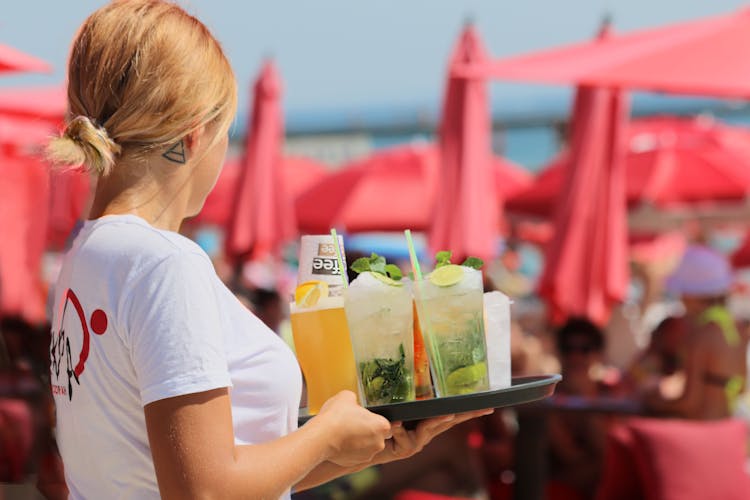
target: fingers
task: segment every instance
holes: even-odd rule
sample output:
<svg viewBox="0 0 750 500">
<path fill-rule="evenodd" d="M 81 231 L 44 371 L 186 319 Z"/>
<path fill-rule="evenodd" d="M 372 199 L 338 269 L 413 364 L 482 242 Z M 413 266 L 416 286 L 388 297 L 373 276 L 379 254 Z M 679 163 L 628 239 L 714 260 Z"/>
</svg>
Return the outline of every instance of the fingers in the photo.
<svg viewBox="0 0 750 500">
<path fill-rule="evenodd" d="M 333 397 L 335 397 L 340 399 L 344 401 L 351 401 L 356 403 L 357 401 L 357 397 L 354 392 L 353 392 L 349 390 L 342 390 Z"/>
<path fill-rule="evenodd" d="M 391 423 L 384 417 L 380 415 L 372 413 L 365 409 L 361 409 L 368 414 L 368 416 L 371 420 L 370 424 L 376 436 L 384 441 L 391 438 L 393 434 L 393 429 Z"/>
<path fill-rule="evenodd" d="M 449 415 L 430 419 L 421 423 L 417 429 L 417 440 L 424 446 L 427 444 L 436 436 L 459 424 L 478 417 L 488 415 L 494 412 L 494 409 L 484 409 L 453 415 Z"/>
</svg>

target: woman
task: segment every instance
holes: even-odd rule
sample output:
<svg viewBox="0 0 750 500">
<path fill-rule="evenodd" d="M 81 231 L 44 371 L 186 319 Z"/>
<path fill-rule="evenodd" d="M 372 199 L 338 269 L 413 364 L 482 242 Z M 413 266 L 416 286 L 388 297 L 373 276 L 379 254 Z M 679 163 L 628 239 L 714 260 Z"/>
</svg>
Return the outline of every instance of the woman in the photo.
<svg viewBox="0 0 750 500">
<path fill-rule="evenodd" d="M 685 324 L 687 329 L 684 346 L 684 388 L 680 397 L 669 399 L 662 396 L 659 391 L 654 391 L 646 397 L 646 404 L 653 412 L 693 419 L 717 419 L 729 417 L 732 413 L 734 404 L 745 385 L 747 338 L 741 335 L 733 318 L 725 306 L 725 299 L 732 283 L 732 273 L 728 260 L 707 247 L 695 245 L 688 247 L 679 265 L 667 282 L 667 291 L 680 296 L 685 308 Z"/>
<path fill-rule="evenodd" d="M 303 489 L 366 466 L 410 456 L 445 429 L 480 413 L 428 420 L 411 433 L 358 406 L 354 394 L 345 391 L 332 398 L 306 426 L 295 430 L 302 379 L 295 359 L 280 339 L 242 306 L 217 277 L 206 254 L 197 245 L 177 233 L 182 220 L 198 213 L 216 180 L 227 149 L 227 133 L 237 101 L 233 72 L 219 45 L 202 23 L 173 4 L 158 0 L 120 0 L 99 9 L 85 21 L 74 42 L 69 63 L 69 121 L 62 136 L 50 144 L 49 156 L 59 164 L 82 164 L 99 177 L 91 212 L 65 257 L 56 290 L 51 353 L 51 379 L 57 414 L 57 436 L 71 498 L 287 498 L 291 487 Z"/>
</svg>

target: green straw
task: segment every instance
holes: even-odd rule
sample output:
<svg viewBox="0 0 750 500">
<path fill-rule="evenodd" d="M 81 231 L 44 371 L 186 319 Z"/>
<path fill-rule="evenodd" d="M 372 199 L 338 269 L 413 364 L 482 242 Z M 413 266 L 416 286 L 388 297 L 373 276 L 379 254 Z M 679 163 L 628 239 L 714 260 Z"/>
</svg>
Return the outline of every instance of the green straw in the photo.
<svg viewBox="0 0 750 500">
<path fill-rule="evenodd" d="M 336 230 L 332 228 L 331 233 L 333 240 L 341 276 L 344 288 L 348 288 L 348 282 L 347 278 L 345 274 L 345 269 L 344 262 L 342 258 L 339 240 Z"/>
<path fill-rule="evenodd" d="M 406 239 L 412 267 L 413 269 L 415 280 L 421 280 L 423 279 L 419 262 L 416 253 L 414 245 L 412 238 L 411 231 L 408 229 L 404 231 Z"/>
</svg>

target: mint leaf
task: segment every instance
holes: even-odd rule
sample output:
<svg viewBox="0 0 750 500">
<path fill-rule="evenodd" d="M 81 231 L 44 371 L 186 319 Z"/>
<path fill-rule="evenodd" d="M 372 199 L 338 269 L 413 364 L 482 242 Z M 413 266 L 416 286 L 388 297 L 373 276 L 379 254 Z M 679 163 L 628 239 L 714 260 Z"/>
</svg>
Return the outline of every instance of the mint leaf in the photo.
<svg viewBox="0 0 750 500">
<path fill-rule="evenodd" d="M 476 270 L 480 270 L 484 264 L 483 260 L 479 258 L 473 257 L 468 257 L 463 263 L 462 265 L 468 267 L 472 268 Z"/>
<path fill-rule="evenodd" d="M 385 270 L 389 277 L 397 281 L 403 279 L 403 274 L 399 267 L 393 264 L 385 264 Z"/>
<path fill-rule="evenodd" d="M 453 252 L 447 251 L 437 251 L 435 258 L 436 262 L 435 269 L 451 264 L 450 260 Z"/>
<path fill-rule="evenodd" d="M 444 262 L 449 263 L 452 255 L 452 251 L 439 251 L 438 253 L 437 251 L 435 258 L 437 262 Z"/>
<path fill-rule="evenodd" d="M 373 253 L 369 259 L 370 271 L 378 273 L 386 276 L 386 262 L 385 258 Z"/>
<path fill-rule="evenodd" d="M 359 273 L 366 272 L 371 272 L 383 275 L 397 281 L 403 278 L 402 272 L 398 266 L 391 264 L 387 264 L 385 258 L 374 253 L 372 253 L 370 257 L 363 257 L 356 260 L 351 264 L 351 269 L 355 272 Z"/>
<path fill-rule="evenodd" d="M 370 265 L 370 259 L 365 257 L 356 259 L 351 265 L 351 269 L 355 272 L 359 274 L 359 273 L 366 272 L 371 270 Z"/>
</svg>

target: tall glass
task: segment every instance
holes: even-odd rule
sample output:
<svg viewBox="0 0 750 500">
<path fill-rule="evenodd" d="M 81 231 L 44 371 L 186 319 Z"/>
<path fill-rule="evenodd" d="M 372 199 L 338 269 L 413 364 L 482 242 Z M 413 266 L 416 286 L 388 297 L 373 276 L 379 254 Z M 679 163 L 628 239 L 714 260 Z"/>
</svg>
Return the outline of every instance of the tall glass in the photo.
<svg viewBox="0 0 750 500">
<path fill-rule="evenodd" d="M 328 297 L 320 299 L 316 306 L 305 308 L 291 303 L 291 323 L 297 357 L 306 380 L 308 399 L 308 409 L 311 414 L 317 413 L 326 400 L 342 390 L 350 390 L 358 395 L 358 390 L 353 351 L 344 310 L 344 297 Z"/>
<path fill-rule="evenodd" d="M 363 272 L 349 286 L 345 293 L 345 310 L 350 332 L 360 386 L 365 406 L 371 406 L 415 400 L 414 376 L 413 311 L 411 291 L 404 283 L 388 284 L 389 280 L 378 277 L 369 272 Z"/>
<path fill-rule="evenodd" d="M 427 347 L 437 396 L 441 397 L 472 393 L 489 389 L 489 384 L 483 314 L 483 287 L 481 271 L 462 266 L 463 273 L 461 279 L 449 286 L 440 286 L 434 283 L 428 278 L 415 283 L 415 293 L 420 323 Z"/>
</svg>

